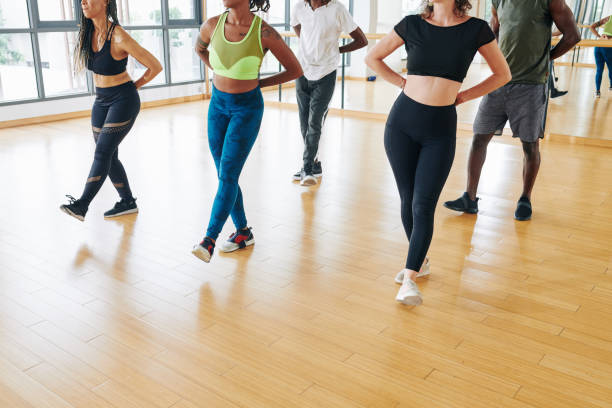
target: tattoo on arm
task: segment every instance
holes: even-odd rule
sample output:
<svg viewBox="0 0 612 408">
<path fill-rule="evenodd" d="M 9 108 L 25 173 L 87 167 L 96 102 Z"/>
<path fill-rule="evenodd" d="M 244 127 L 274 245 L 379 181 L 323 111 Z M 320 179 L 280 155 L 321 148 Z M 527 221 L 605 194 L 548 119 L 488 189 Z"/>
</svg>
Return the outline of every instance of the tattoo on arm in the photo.
<svg viewBox="0 0 612 408">
<path fill-rule="evenodd" d="M 196 48 L 197 46 L 198 51 L 203 51 L 207 49 L 209 44 L 205 42 L 200 38 L 202 37 L 198 37 L 197 43 Z"/>
<path fill-rule="evenodd" d="M 282 38 L 278 32 L 272 28 L 267 26 L 265 26 L 262 30 L 262 37 L 265 38 L 271 38 L 277 40 L 283 39 Z"/>
</svg>

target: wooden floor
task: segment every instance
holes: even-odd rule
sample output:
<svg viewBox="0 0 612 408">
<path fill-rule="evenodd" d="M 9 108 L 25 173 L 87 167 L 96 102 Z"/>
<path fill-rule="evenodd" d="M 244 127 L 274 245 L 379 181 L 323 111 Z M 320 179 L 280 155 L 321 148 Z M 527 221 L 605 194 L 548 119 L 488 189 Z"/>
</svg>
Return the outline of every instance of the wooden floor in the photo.
<svg viewBox="0 0 612 408">
<path fill-rule="evenodd" d="M 393 277 L 403 266 L 408 245 L 399 218 L 399 200 L 382 144 L 383 122 L 329 116 L 320 150 L 325 174 L 319 187 L 303 188 L 289 180 L 300 165 L 301 147 L 296 111 L 267 108 L 262 129 L 241 179 L 247 213 L 258 243 L 253 248 L 230 255 L 216 254 L 209 265 L 190 255 L 191 246 L 200 240 L 207 222 L 217 182 L 205 135 L 206 101 L 145 110 L 119 151 L 139 203 L 141 214 L 106 222 L 101 215 L 117 198 L 108 182 L 93 203 L 83 224 L 58 211 L 65 193 L 79 196 L 94 151 L 87 119 L 0 130 L 0 384 L 0 407 L 148 408 L 241 407 L 392 407 L 455 408 L 530 407 L 573 408 L 612 407 L 612 149 L 544 142 L 542 169 L 533 195 L 534 215 L 531 222 L 515 222 L 512 217 L 521 184 L 522 151 L 515 140 L 500 137 L 491 145 L 480 192 L 480 215 L 459 215 L 439 207 L 431 250 L 432 276 L 420 282 L 425 304 L 413 309 L 396 303 Z M 457 197 L 464 188 L 469 135 L 460 134 L 455 163 L 441 201 Z M 230 222 L 221 236 L 232 232 Z"/>
<path fill-rule="evenodd" d="M 556 74 L 559 79 L 557 86 L 560 90 L 568 90 L 568 94 L 562 97 L 550 99 L 546 132 L 550 134 L 604 140 L 612 147 L 612 92 L 608 91 L 609 82 L 606 70 L 602 84 L 602 94 L 600 99 L 594 99 L 594 84 L 595 68 L 574 68 L 563 66 L 556 66 Z M 352 110 L 387 114 L 399 92 L 398 88 L 384 81 L 369 82 L 352 80 L 346 82 L 345 97 L 345 108 Z M 481 98 L 459 105 L 458 110 L 458 120 L 464 129 L 470 130 L 476 116 Z M 489 75 L 490 71 L 486 65 L 476 63 L 471 65 L 462 89 L 475 85 Z M 282 101 L 296 104 L 295 88 L 285 88 L 283 92 Z M 341 108 L 341 84 L 338 83 L 331 105 L 331 107 Z M 278 91 L 266 92 L 266 100 L 278 102 Z M 508 123 L 506 131 L 510 132 Z"/>
</svg>

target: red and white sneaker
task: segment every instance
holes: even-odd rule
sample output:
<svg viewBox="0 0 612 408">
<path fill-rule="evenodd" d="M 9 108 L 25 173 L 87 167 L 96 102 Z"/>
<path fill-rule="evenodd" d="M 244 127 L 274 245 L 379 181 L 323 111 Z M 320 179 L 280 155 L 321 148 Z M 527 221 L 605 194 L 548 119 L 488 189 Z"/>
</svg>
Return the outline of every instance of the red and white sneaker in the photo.
<svg viewBox="0 0 612 408">
<path fill-rule="evenodd" d="M 229 239 L 223 243 L 220 250 L 226 253 L 236 251 L 236 250 L 245 248 L 255 243 L 253 233 L 252 235 L 251 227 L 239 230 L 230 235 Z"/>
<path fill-rule="evenodd" d="M 200 244 L 194 246 L 192 250 L 192 254 L 200 259 L 205 262 L 209 263 L 214 251 L 215 246 L 215 242 L 209 237 L 205 237 Z"/>
</svg>

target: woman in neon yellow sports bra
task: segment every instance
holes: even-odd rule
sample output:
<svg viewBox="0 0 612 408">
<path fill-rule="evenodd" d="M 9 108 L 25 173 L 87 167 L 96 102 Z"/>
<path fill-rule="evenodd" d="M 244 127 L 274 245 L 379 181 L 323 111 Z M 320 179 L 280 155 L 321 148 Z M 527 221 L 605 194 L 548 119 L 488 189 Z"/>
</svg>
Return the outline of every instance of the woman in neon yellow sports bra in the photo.
<svg viewBox="0 0 612 408">
<path fill-rule="evenodd" d="M 216 240 L 230 214 L 237 231 L 221 247 L 222 252 L 231 252 L 254 244 L 254 237 L 247 223 L 243 203 L 242 193 L 238 185 L 240 173 L 259 132 L 264 106 L 260 87 L 276 85 L 296 79 L 302 75 L 302 69 L 297 59 L 280 35 L 276 31 L 253 12 L 266 11 L 270 8 L 269 0 L 222 0 L 228 11 L 208 20 L 202 25 L 195 51 L 207 66 L 214 71 L 213 90 L 208 113 L 208 135 L 210 149 L 217 169 L 218 187 L 207 231 L 201 243 L 193 247 L 192 254 L 208 263 L 214 251 Z M 259 71 L 264 55 L 269 49 L 286 70 L 264 79 L 259 79 Z"/>
</svg>

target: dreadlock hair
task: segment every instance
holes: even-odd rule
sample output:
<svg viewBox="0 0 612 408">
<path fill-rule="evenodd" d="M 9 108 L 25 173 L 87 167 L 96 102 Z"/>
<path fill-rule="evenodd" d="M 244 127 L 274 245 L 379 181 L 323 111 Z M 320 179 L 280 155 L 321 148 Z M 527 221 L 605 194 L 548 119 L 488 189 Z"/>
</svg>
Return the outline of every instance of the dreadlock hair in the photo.
<svg viewBox="0 0 612 408">
<path fill-rule="evenodd" d="M 74 53 L 74 62 L 76 71 L 80 71 L 87 67 L 88 61 L 93 56 L 92 39 L 95 29 L 92 19 L 86 18 L 81 9 L 81 18 L 78 37 Z M 107 0 L 106 16 L 114 25 L 119 25 L 117 14 L 117 7 L 116 0 Z"/>
</svg>

